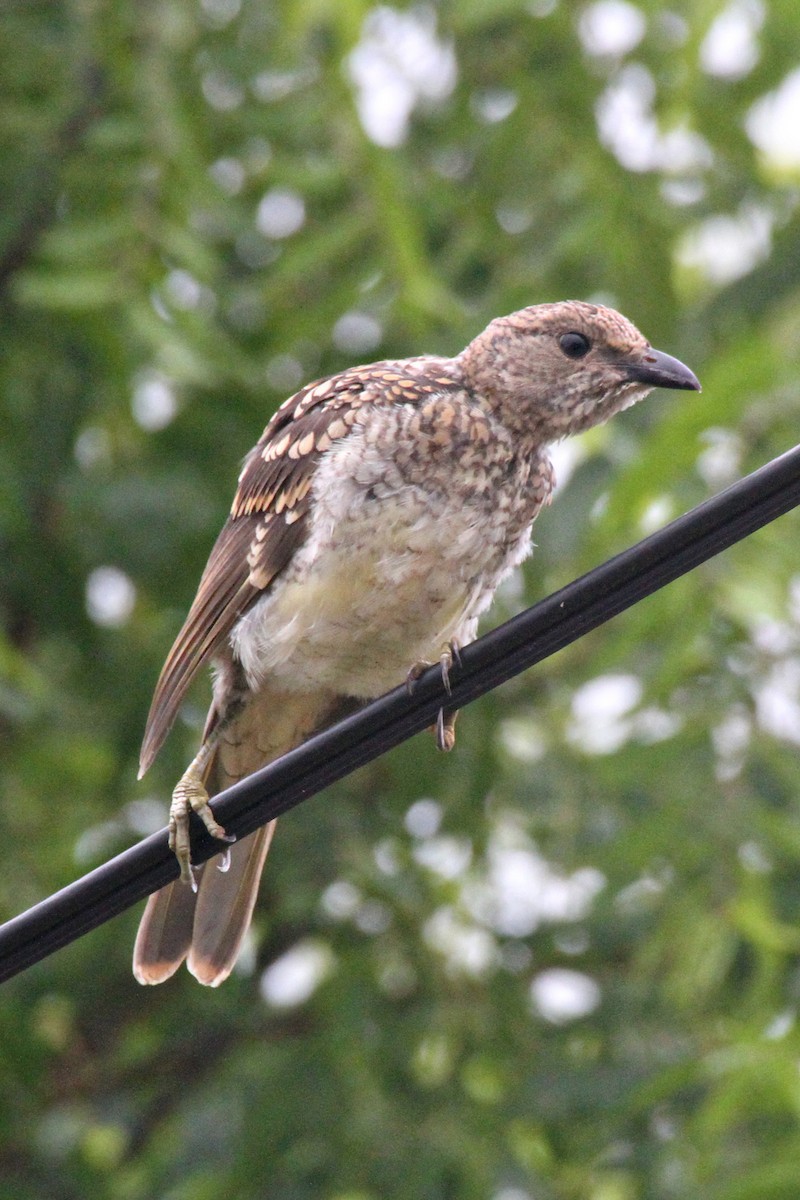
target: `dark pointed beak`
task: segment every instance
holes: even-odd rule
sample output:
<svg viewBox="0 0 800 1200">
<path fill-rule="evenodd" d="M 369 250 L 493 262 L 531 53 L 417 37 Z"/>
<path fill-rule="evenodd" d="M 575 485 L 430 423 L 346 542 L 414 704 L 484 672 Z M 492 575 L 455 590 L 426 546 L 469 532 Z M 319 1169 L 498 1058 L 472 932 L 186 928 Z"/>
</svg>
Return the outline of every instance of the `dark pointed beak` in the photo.
<svg viewBox="0 0 800 1200">
<path fill-rule="evenodd" d="M 701 384 L 693 372 L 679 360 L 663 352 L 648 348 L 642 359 L 637 362 L 625 362 L 624 368 L 629 379 L 654 387 L 660 387 L 685 390 L 701 391 Z"/>
</svg>

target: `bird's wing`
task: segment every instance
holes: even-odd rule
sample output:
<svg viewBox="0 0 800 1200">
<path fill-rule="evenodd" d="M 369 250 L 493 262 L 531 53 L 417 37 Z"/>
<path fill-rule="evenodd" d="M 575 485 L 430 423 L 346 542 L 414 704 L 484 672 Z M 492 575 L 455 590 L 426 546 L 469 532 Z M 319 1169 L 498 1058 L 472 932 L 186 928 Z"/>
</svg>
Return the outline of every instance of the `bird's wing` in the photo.
<svg viewBox="0 0 800 1200">
<path fill-rule="evenodd" d="M 266 427 L 263 435 L 245 461 L 230 514 L 211 552 L 193 604 L 162 669 L 150 708 L 140 758 L 140 775 L 148 769 L 165 740 L 190 685 L 200 669 L 220 650 L 237 620 L 285 567 L 306 537 L 315 465 L 331 444 L 349 433 L 363 404 L 397 403 L 396 382 L 403 380 L 402 398 L 409 399 L 410 382 L 397 363 L 383 363 L 359 367 L 308 385 L 284 403 Z"/>
</svg>

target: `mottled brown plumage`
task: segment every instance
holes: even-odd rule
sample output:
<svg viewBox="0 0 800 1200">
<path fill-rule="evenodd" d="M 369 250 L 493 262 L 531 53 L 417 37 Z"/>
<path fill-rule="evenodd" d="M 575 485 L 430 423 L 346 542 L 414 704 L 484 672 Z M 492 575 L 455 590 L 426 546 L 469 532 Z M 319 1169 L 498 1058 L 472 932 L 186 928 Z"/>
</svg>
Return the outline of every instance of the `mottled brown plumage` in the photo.
<svg viewBox="0 0 800 1200">
<path fill-rule="evenodd" d="M 200 868 L 197 895 L 188 886 L 188 812 L 193 807 L 216 836 L 223 835 L 206 802 L 210 795 L 289 749 L 355 701 L 375 697 L 400 682 L 417 661 L 439 658 L 447 642 L 468 643 L 499 582 L 530 550 L 530 525 L 551 494 L 554 482 L 547 444 L 605 420 L 659 386 L 698 390 L 697 380 L 683 364 L 653 349 L 624 316 L 602 306 L 568 302 L 531 307 L 494 321 L 455 359 L 429 356 L 357 367 L 305 387 L 281 406 L 246 460 L 229 518 L 212 551 L 193 605 L 162 670 L 151 708 L 140 759 L 144 773 L 161 747 L 193 679 L 208 662 L 216 666 L 214 696 L 200 752 L 175 789 L 169 827 L 184 879 L 149 899 L 134 953 L 134 974 L 143 983 L 161 982 L 188 956 L 189 969 L 204 983 L 217 984 L 229 974 L 249 921 L 272 827 L 232 846 L 230 872 Z"/>
</svg>

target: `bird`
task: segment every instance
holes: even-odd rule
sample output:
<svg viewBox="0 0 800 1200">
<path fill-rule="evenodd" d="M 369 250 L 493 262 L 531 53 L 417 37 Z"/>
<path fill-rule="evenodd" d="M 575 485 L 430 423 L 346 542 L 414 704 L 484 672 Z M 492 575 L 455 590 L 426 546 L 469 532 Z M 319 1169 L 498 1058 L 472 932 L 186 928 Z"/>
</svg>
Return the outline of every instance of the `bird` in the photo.
<svg viewBox="0 0 800 1200">
<path fill-rule="evenodd" d="M 180 877 L 149 898 L 136 937 L 133 970 L 140 984 L 158 984 L 171 977 L 184 960 L 199 983 L 215 987 L 229 977 L 250 922 L 275 821 L 235 842 L 215 819 L 208 798 L 278 757 L 356 706 L 414 677 L 421 664 L 440 661 L 445 678 L 460 648 L 472 641 L 498 586 L 531 552 L 531 524 L 551 498 L 556 479 L 548 450 L 554 443 L 604 422 L 657 388 L 700 391 L 699 379 L 681 361 L 654 348 L 627 318 L 609 307 L 580 300 L 528 306 L 491 322 L 455 357 L 429 355 L 356 366 L 306 385 L 281 405 L 244 461 L 230 514 L 211 551 L 193 603 L 161 671 L 148 715 L 140 759 L 140 776 L 151 767 L 198 672 L 212 666 L 212 698 L 199 750 L 172 792 L 169 843 L 180 864 Z M 190 864 L 189 822 L 192 811 L 226 847 L 221 871 L 212 861 L 196 868 Z M 454 715 L 441 715 L 436 736 L 442 749 L 453 747 Z"/>
</svg>

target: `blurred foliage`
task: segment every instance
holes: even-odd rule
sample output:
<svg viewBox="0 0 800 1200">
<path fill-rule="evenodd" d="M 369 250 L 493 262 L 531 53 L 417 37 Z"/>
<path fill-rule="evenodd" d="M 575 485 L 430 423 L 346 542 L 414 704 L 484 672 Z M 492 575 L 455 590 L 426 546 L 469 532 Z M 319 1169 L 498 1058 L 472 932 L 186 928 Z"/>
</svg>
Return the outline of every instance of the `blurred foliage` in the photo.
<svg viewBox="0 0 800 1200">
<path fill-rule="evenodd" d="M 663 393 L 558 455 L 563 488 L 537 527 L 537 554 L 495 607 L 493 621 L 528 604 L 796 442 L 800 345 L 800 157 L 785 107 L 800 42 L 797 0 L 656 1 L 471 0 L 398 10 L 312 0 L 3 0 L 0 27 L 0 312 L 4 339 L 0 367 L 0 720 L 4 853 L 0 908 L 9 917 L 163 822 L 168 791 L 195 743 L 207 694 L 205 682 L 146 782 L 135 782 L 135 757 L 152 686 L 230 500 L 238 463 L 278 403 L 301 382 L 360 360 L 461 348 L 492 316 L 543 299 L 600 298 L 623 309 L 657 345 L 688 360 L 706 386 L 702 397 Z M 800 742 L 800 566 L 797 516 L 790 515 L 466 711 L 447 762 L 422 738 L 300 807 L 280 823 L 249 955 L 220 992 L 201 990 L 186 974 L 154 992 L 139 990 L 128 970 L 136 913 L 116 920 L 2 988 L 0 1196 L 316 1200 L 793 1200 L 800 1192 L 800 836 L 797 753 Z"/>
</svg>

